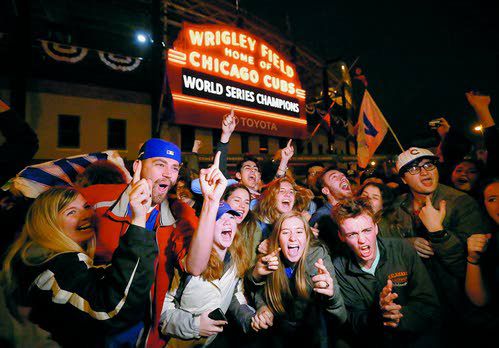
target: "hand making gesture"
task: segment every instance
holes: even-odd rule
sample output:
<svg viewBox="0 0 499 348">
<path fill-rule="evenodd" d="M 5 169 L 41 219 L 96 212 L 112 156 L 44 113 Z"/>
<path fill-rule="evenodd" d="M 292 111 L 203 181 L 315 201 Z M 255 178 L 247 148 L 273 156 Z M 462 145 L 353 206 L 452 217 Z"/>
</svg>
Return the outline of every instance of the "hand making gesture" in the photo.
<svg viewBox="0 0 499 348">
<path fill-rule="evenodd" d="M 221 153 L 217 152 L 214 159 L 213 165 L 205 169 L 201 169 L 199 177 L 201 189 L 203 196 L 205 200 L 209 200 L 213 202 L 219 202 L 224 192 L 227 185 L 227 181 L 222 173 L 219 168 L 220 157 Z"/>
<path fill-rule="evenodd" d="M 437 210 L 432 204 L 431 199 L 429 195 L 426 196 L 426 205 L 420 210 L 419 217 L 429 232 L 435 232 L 443 230 L 443 221 L 446 215 L 446 201 L 442 199 L 439 203 L 439 209 Z"/>
<path fill-rule="evenodd" d="M 132 211 L 132 224 L 143 227 L 145 227 L 148 212 L 151 207 L 152 200 L 151 195 L 152 185 L 152 181 L 149 179 L 141 179 L 141 175 L 142 161 L 137 161 L 137 165 L 132 179 L 131 185 L 131 189 L 129 195 L 130 206 Z"/>
<path fill-rule="evenodd" d="M 329 297 L 332 297 L 334 293 L 333 280 L 329 272 L 325 266 L 323 261 L 320 257 L 314 265 L 318 269 L 318 274 L 312 277 L 311 279 L 313 283 L 313 290 L 318 293 L 322 294 Z"/>
<path fill-rule="evenodd" d="M 261 281 L 263 277 L 265 277 L 278 269 L 279 265 L 279 253 L 281 249 L 280 247 L 272 252 L 266 255 L 261 255 L 255 265 L 253 269 L 253 273 L 252 273 L 254 280 Z"/>
<path fill-rule="evenodd" d="M 403 315 L 400 311 L 403 307 L 392 302 L 398 297 L 398 294 L 392 292 L 393 288 L 392 280 L 388 280 L 386 286 L 382 290 L 380 294 L 380 298 L 379 303 L 383 318 L 383 322 L 384 326 L 396 328 L 398 326 Z"/>
<path fill-rule="evenodd" d="M 482 255 L 486 251 L 488 244 L 489 240 L 493 235 L 489 233 L 490 234 L 474 234 L 470 236 L 467 240 L 468 257 L 468 261 L 474 264 L 478 264 Z"/>
<path fill-rule="evenodd" d="M 227 143 L 230 139 L 231 136 L 234 131 L 237 124 L 237 118 L 234 113 L 234 109 L 232 107 L 230 113 L 224 116 L 222 124 L 222 129 L 221 142 L 223 143 Z"/>
</svg>

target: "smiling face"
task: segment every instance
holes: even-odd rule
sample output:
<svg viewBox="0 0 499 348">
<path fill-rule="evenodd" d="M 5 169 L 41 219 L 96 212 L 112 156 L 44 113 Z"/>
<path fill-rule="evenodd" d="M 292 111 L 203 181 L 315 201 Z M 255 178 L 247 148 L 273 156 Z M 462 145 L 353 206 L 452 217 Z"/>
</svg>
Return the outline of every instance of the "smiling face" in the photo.
<svg viewBox="0 0 499 348">
<path fill-rule="evenodd" d="M 451 180 L 455 188 L 466 192 L 471 190 L 475 185 L 478 179 L 479 175 L 478 169 L 474 163 L 470 162 L 460 162 L 455 168 L 452 174 Z"/>
<path fill-rule="evenodd" d="M 499 225 L 499 182 L 494 182 L 486 187 L 484 191 L 484 202 L 488 215 L 494 220 L 497 225 Z"/>
<path fill-rule="evenodd" d="M 408 172 L 405 172 L 402 179 L 404 183 L 408 185 L 411 191 L 420 194 L 429 194 L 433 193 L 436 189 L 438 185 L 439 179 L 439 173 L 437 167 L 429 171 L 423 168 L 420 168 L 420 172 L 413 175 Z M 432 161 L 427 159 L 423 159 L 416 165 L 421 166 L 427 163 Z"/>
<path fill-rule="evenodd" d="M 297 217 L 293 216 L 283 221 L 279 233 L 278 241 L 283 255 L 289 262 L 294 263 L 298 262 L 301 258 L 307 245 L 307 233 L 303 221 Z"/>
<path fill-rule="evenodd" d="M 237 229 L 236 216 L 229 213 L 225 213 L 217 220 L 215 226 L 215 230 L 213 242 L 214 242 L 214 246 L 220 250 L 226 250 L 231 246 L 235 236 Z"/>
<path fill-rule="evenodd" d="M 280 183 L 279 190 L 276 197 L 277 202 L 276 203 L 276 207 L 279 212 L 284 214 L 292 210 L 294 205 L 295 199 L 295 191 L 292 184 L 286 181 Z"/>
<path fill-rule="evenodd" d="M 59 211 L 58 216 L 58 221 L 61 228 L 65 234 L 75 242 L 81 245 L 93 237 L 95 233 L 93 225 L 93 211 L 84 198 L 79 193 L 74 200 Z"/>
<path fill-rule="evenodd" d="M 237 211 L 241 216 L 236 216 L 236 220 L 237 224 L 241 223 L 246 217 L 249 211 L 250 203 L 250 196 L 247 190 L 242 188 L 239 188 L 234 190 L 226 200 L 226 202 L 230 205 L 231 209 Z"/>
<path fill-rule="evenodd" d="M 347 244 L 350 249 L 354 252 L 361 266 L 369 268 L 371 267 L 376 257 L 376 238 L 378 231 L 377 226 L 369 215 L 364 213 L 356 217 L 346 219 L 340 224 L 340 228 L 338 233 L 341 241 Z"/>
<path fill-rule="evenodd" d="M 248 160 L 242 164 L 240 172 L 236 172 L 236 177 L 244 186 L 257 191 L 260 179 L 260 174 L 259 169 L 256 163 L 252 161 Z"/>
<path fill-rule="evenodd" d="M 362 192 L 361 196 L 364 197 L 368 198 L 371 206 L 375 214 L 376 213 L 383 209 L 383 201 L 381 192 L 379 188 L 375 186 L 369 185 L 367 186 L 366 186 Z"/>
<path fill-rule="evenodd" d="M 349 180 L 348 180 L 344 174 L 339 171 L 335 170 L 330 170 L 325 173 L 323 178 L 324 186 L 322 189 L 322 193 L 331 199 L 338 201 L 342 199 L 348 198 L 352 196 L 352 192 Z"/>
<path fill-rule="evenodd" d="M 153 185 L 152 190 L 152 201 L 153 205 L 162 203 L 166 198 L 168 192 L 176 183 L 179 173 L 180 166 L 179 162 L 170 158 L 158 157 L 149 158 L 142 161 L 142 165 L 141 178 L 150 179 Z M 137 160 L 134 164 L 134 171 L 137 167 Z"/>
</svg>

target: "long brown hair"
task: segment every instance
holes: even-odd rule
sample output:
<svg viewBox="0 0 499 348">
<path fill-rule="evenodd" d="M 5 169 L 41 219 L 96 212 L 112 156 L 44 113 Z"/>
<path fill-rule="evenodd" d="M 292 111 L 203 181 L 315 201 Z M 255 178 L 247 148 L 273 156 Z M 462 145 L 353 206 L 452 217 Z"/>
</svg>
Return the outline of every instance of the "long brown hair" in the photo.
<svg viewBox="0 0 499 348">
<path fill-rule="evenodd" d="M 300 212 L 292 211 L 281 216 L 275 225 L 272 233 L 269 238 L 269 250 L 276 250 L 279 246 L 279 237 L 284 221 L 290 218 L 296 217 L 302 222 L 306 233 L 306 244 L 302 256 L 296 265 L 295 276 L 295 289 L 298 296 L 306 299 L 310 297 L 309 289 L 309 281 L 305 271 L 305 265 L 312 237 L 312 232 L 307 222 Z M 283 300 L 286 297 L 291 297 L 292 293 L 290 288 L 289 281 L 283 266 L 283 255 L 281 251 L 280 256 L 280 264 L 279 268 L 267 277 L 265 287 L 266 302 L 275 313 L 284 314 L 285 310 Z"/>
<path fill-rule="evenodd" d="M 295 193 L 295 199 L 293 209 L 295 211 L 301 212 L 307 209 L 311 201 L 314 196 L 311 190 L 305 188 L 300 186 L 290 177 L 285 177 L 276 179 L 267 185 L 262 194 L 255 210 L 256 217 L 261 221 L 270 222 L 268 223 L 273 224 L 283 215 L 277 209 L 276 197 L 280 189 L 281 182 L 287 182 L 291 184 Z"/>
</svg>

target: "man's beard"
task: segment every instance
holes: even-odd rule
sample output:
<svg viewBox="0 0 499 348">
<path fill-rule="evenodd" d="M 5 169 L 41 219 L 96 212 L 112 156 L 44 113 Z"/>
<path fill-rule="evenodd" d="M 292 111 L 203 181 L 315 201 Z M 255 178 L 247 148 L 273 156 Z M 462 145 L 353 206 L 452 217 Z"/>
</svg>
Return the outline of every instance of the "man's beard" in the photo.
<svg viewBox="0 0 499 348">
<path fill-rule="evenodd" d="M 163 179 L 155 182 L 152 189 L 151 195 L 152 205 L 157 205 L 162 203 L 167 197 L 167 195 L 170 189 L 173 185 L 172 184 L 169 180 L 165 180 Z M 167 185 L 167 186 L 166 190 L 161 188 L 160 185 L 161 184 Z"/>
</svg>

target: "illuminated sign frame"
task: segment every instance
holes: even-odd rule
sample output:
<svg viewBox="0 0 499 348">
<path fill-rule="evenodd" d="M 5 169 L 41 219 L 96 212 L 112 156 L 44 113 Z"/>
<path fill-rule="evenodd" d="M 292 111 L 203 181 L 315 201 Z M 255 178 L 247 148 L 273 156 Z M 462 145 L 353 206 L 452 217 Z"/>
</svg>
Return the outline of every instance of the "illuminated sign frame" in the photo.
<svg viewBox="0 0 499 348">
<path fill-rule="evenodd" d="M 264 41 L 245 31 L 235 27 L 216 25 L 202 25 L 183 23 L 183 27 L 174 43 L 174 48 L 167 51 L 167 73 L 174 101 L 176 123 L 207 127 L 220 128 L 221 120 L 230 108 L 234 108 L 240 120 L 236 130 L 242 132 L 258 133 L 284 137 L 303 138 L 307 137 L 307 128 L 305 108 L 305 92 L 302 88 L 294 65 L 283 58 L 281 54 Z"/>
</svg>

